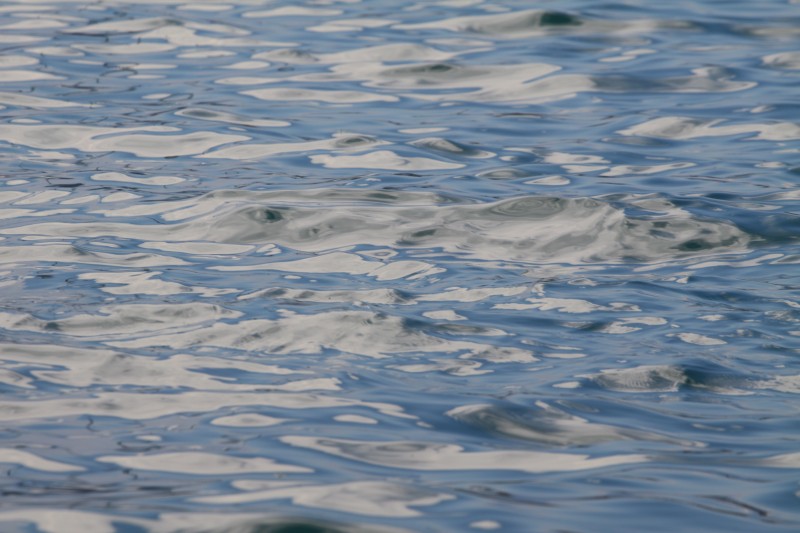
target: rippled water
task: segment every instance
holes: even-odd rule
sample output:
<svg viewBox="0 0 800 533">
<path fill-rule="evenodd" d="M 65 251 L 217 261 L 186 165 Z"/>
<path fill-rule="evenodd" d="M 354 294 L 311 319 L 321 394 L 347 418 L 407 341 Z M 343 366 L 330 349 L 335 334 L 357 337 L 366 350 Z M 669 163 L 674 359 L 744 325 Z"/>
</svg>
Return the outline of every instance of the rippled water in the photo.
<svg viewBox="0 0 800 533">
<path fill-rule="evenodd" d="M 672 2 L 323 0 L 144 1 L 0 1 L 0 286 L 0 461 L 2 468 L 1 531 L 83 532 L 428 531 L 797 531 L 800 526 L 800 219 L 798 186 L 800 143 L 800 5 L 794 0 Z"/>
</svg>

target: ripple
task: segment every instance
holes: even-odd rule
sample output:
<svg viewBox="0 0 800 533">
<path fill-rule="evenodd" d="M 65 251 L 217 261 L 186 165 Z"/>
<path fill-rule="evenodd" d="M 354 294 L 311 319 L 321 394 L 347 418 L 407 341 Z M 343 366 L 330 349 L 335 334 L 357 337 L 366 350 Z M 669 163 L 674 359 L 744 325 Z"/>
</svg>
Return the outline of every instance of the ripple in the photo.
<svg viewBox="0 0 800 533">
<path fill-rule="evenodd" d="M 752 394 L 748 390 L 757 385 L 758 381 L 752 377 L 743 375 L 735 371 L 716 364 L 703 362 L 695 364 L 679 365 L 645 365 L 631 368 L 603 370 L 600 374 L 589 377 L 602 387 L 613 391 L 631 393 L 664 392 L 676 392 L 684 388 L 709 390 L 719 394 Z"/>
<path fill-rule="evenodd" d="M 330 139 L 292 143 L 240 144 L 236 146 L 219 149 L 202 155 L 205 158 L 250 159 L 256 159 L 270 156 L 315 151 L 350 150 L 359 151 L 372 147 L 382 146 L 390 143 L 372 137 L 353 133 L 340 133 L 335 135 Z"/>
<path fill-rule="evenodd" d="M 125 456 L 102 456 L 95 459 L 100 462 L 111 463 L 123 468 L 197 475 L 229 475 L 247 473 L 309 473 L 314 471 L 304 467 L 281 464 L 265 457 L 245 458 L 234 457 L 198 452 L 176 452 L 151 455 Z"/>
<path fill-rule="evenodd" d="M 92 175 L 90 179 L 97 181 L 104 181 L 128 183 L 134 183 L 142 185 L 148 185 L 159 186 L 172 185 L 186 181 L 184 178 L 172 176 L 160 176 L 144 177 L 130 176 L 117 172 L 106 172 Z"/>
<path fill-rule="evenodd" d="M 448 416 L 481 430 L 507 437 L 549 445 L 564 446 L 590 446 L 598 443 L 634 439 L 685 445 L 702 446 L 698 443 L 689 443 L 675 439 L 634 429 L 622 428 L 591 422 L 540 401 L 533 407 L 526 408 L 521 406 L 478 404 L 461 406 L 446 412 Z"/>
<path fill-rule="evenodd" d="M 234 318 L 241 316 L 238 312 L 230 311 L 215 305 L 201 303 L 197 304 L 175 304 L 167 306 L 145 304 L 135 305 L 118 305 L 99 308 L 99 314 L 75 315 L 57 321 L 43 321 L 34 317 L 0 312 L 0 323 L 7 328 L 19 328 L 31 331 L 41 331 L 54 330 L 76 336 L 98 336 L 98 329 L 103 332 L 99 337 L 112 338 L 120 335 L 125 336 L 141 332 L 152 332 L 190 327 L 225 317 Z"/>
<path fill-rule="evenodd" d="M 64 79 L 63 77 L 43 72 L 24 70 L 6 69 L 8 70 L 0 70 L 0 75 L 1 73 L 4 82 L 8 83 L 33 81 L 54 80 L 59 80 Z"/>
<path fill-rule="evenodd" d="M 304 89 L 298 88 L 295 89 L 285 88 L 279 89 L 260 89 L 245 91 L 241 93 L 261 100 L 274 101 L 317 101 L 329 103 L 352 104 L 356 103 L 379 102 L 395 102 L 399 99 L 395 96 L 357 91 L 325 90 Z"/>
<path fill-rule="evenodd" d="M 142 32 L 166 26 L 175 25 L 179 22 L 172 19 L 161 17 L 151 17 L 153 18 L 132 19 L 109 22 L 103 22 L 80 27 L 63 30 L 64 33 L 83 35 L 98 35 L 102 36 L 119 34 L 136 33 Z"/>
<path fill-rule="evenodd" d="M 564 12 L 540 10 L 524 10 L 506 14 L 460 17 L 427 23 L 399 26 L 400 29 L 443 29 L 495 35 L 535 35 L 549 28 L 559 28 L 582 25 L 584 21 L 579 17 Z"/>
<path fill-rule="evenodd" d="M 39 64 L 39 62 L 36 58 L 20 55 L 8 55 L 0 57 L 0 69 L 14 68 L 35 65 Z"/>
<path fill-rule="evenodd" d="M 31 469 L 49 472 L 69 472 L 84 471 L 85 469 L 81 467 L 44 459 L 32 453 L 22 450 L 16 449 L 0 448 L 0 463 L 15 464 Z"/>
<path fill-rule="evenodd" d="M 32 246 L 3 246 L 0 250 L 0 264 L 22 264 L 31 262 L 64 263 L 90 265 L 111 265 L 143 268 L 186 264 L 186 262 L 176 258 L 144 253 L 112 253 L 93 251 L 86 251 L 74 246 L 61 244 L 36 244 Z M 66 213 L 71 211 L 47 211 L 39 212 L 38 216 L 47 216 Z M 28 212 L 14 213 L 15 217 Z"/>
<path fill-rule="evenodd" d="M 784 52 L 768 55 L 763 57 L 762 60 L 766 65 L 778 68 L 791 69 L 793 70 L 800 69 L 800 52 Z"/>
<path fill-rule="evenodd" d="M 427 46 L 410 43 L 395 43 L 390 44 L 359 48 L 342 52 L 315 55 L 317 61 L 328 64 L 375 62 L 402 62 L 433 61 L 443 61 L 453 58 L 456 54 Z"/>
<path fill-rule="evenodd" d="M 408 486 L 378 481 L 363 481 L 339 484 L 315 486 L 305 484 L 289 486 L 285 483 L 239 484 L 240 486 L 265 485 L 264 490 L 255 490 L 238 494 L 204 497 L 196 501 L 211 504 L 238 504 L 274 500 L 291 499 L 293 504 L 308 507 L 341 511 L 367 516 L 393 517 L 397 518 L 422 516 L 421 512 L 417 511 L 411 507 L 435 505 L 444 501 L 453 500 L 454 496 Z"/>
<path fill-rule="evenodd" d="M 315 8 L 311 8 L 295 6 L 287 6 L 268 10 L 248 11 L 242 15 L 246 18 L 262 18 L 273 17 L 296 16 L 310 16 L 315 17 L 336 16 L 342 14 L 342 11 L 337 9 Z"/>
<path fill-rule="evenodd" d="M 780 141 L 800 139 L 800 125 L 787 122 L 741 124 L 729 125 L 721 125 L 724 121 L 720 119 L 703 120 L 684 117 L 660 117 L 617 132 L 623 135 L 649 137 L 679 140 L 689 140 L 697 138 L 726 136 L 757 133 L 752 139 Z"/>
<path fill-rule="evenodd" d="M 138 43 L 118 44 L 96 44 L 92 43 L 84 44 L 76 44 L 72 46 L 78 50 L 95 54 L 118 55 L 130 55 L 151 54 L 165 52 L 175 49 L 176 45 L 145 42 L 143 42 Z"/>
<path fill-rule="evenodd" d="M 484 66 L 461 65 L 447 62 L 421 63 L 407 65 L 387 66 L 382 63 L 359 62 L 340 64 L 331 67 L 330 74 L 305 75 L 295 78 L 301 81 L 362 80 L 365 86 L 381 88 L 430 90 L 453 89 L 461 89 L 470 90 L 465 94 L 474 95 L 481 94 L 488 99 L 493 93 L 502 94 L 529 87 L 532 80 L 560 70 L 558 66 L 542 63 Z M 459 93 L 434 94 L 424 93 L 413 93 L 411 97 L 432 99 L 437 96 L 442 99 L 455 98 Z M 475 92 L 475 87 L 482 88 Z"/>
<path fill-rule="evenodd" d="M 297 436 L 280 437 L 282 442 L 296 447 L 312 449 L 325 453 L 357 461 L 400 469 L 425 470 L 454 470 L 458 471 L 481 470 L 508 470 L 530 473 L 578 471 L 624 464 L 633 464 L 648 461 L 648 457 L 641 455 L 623 455 L 593 458 L 585 455 L 513 450 L 479 451 L 469 452 L 459 445 L 403 441 L 379 442 Z"/>
<path fill-rule="evenodd" d="M 330 396 L 324 396 L 306 392 L 280 392 L 262 391 L 246 393 L 191 391 L 178 394 L 144 394 L 137 392 L 104 392 L 95 394 L 89 398 L 63 396 L 53 399 L 19 400 L 0 400 L 0 419 L 9 422 L 29 422 L 36 419 L 55 419 L 59 417 L 102 416 L 133 420 L 147 420 L 189 413 L 205 413 L 230 407 L 268 407 L 299 410 L 325 408 L 338 408 L 350 406 L 374 409 L 381 413 L 402 418 L 414 417 L 404 413 L 402 409 L 391 404 L 367 402 Z"/>
<path fill-rule="evenodd" d="M 626 21 L 596 20 L 565 12 L 548 10 L 530 9 L 506 13 L 458 17 L 416 24 L 402 24 L 394 27 L 405 30 L 418 30 L 441 29 L 456 32 L 476 33 L 491 36 L 495 38 L 505 38 L 518 39 L 543 36 L 553 33 L 637 33 L 651 31 L 661 28 L 679 29 L 690 28 L 690 24 L 682 22 L 662 22 L 654 20 L 630 20 Z"/>
<path fill-rule="evenodd" d="M 331 311 L 310 315 L 290 314 L 278 320 L 254 319 L 231 323 L 219 322 L 189 331 L 149 335 L 127 340 L 112 340 L 106 343 L 116 348 L 127 349 L 167 346 L 174 349 L 184 349 L 198 346 L 227 348 L 241 351 L 277 354 L 322 354 L 331 350 L 345 354 L 376 359 L 396 358 L 400 355 L 427 353 L 456 354 L 462 359 L 475 359 L 502 362 L 526 363 L 536 361 L 529 351 L 513 348 L 497 350 L 486 344 L 461 340 L 453 340 L 432 335 L 415 329 L 401 318 L 363 311 Z"/>
<path fill-rule="evenodd" d="M 265 384 L 250 385 L 231 382 L 203 372 L 210 370 L 231 370 L 259 374 L 266 379 L 268 375 L 302 375 L 302 373 L 272 365 L 235 360 L 228 360 L 197 356 L 177 355 L 162 359 L 140 358 L 110 350 L 94 350 L 69 348 L 46 344 L 32 344 L 24 347 L 2 344 L 5 364 L 23 364 L 38 367 L 30 373 L 36 380 L 76 388 L 83 388 L 98 385 L 155 386 L 166 388 L 182 388 L 213 391 L 235 391 L 264 390 Z M 323 389 L 326 384 L 319 382 L 313 383 L 306 381 L 306 385 Z M 334 383 L 328 382 L 328 389 L 336 388 Z M 28 386 L 21 383 L 16 386 Z M 293 387 L 297 388 L 297 381 Z"/>
<path fill-rule="evenodd" d="M 435 152 L 439 152 L 446 155 L 481 159 L 494 157 L 497 154 L 468 146 L 446 139 L 433 137 L 416 140 L 410 143 L 413 146 L 426 149 Z"/>
<path fill-rule="evenodd" d="M 523 103 L 535 104 L 573 98 L 582 93 L 717 93 L 742 91 L 756 87 L 755 82 L 737 81 L 724 69 L 710 67 L 695 69 L 687 76 L 658 78 L 651 77 L 574 74 L 549 75 L 560 70 L 559 66 L 541 63 L 484 66 L 462 65 L 451 62 L 421 63 L 393 66 L 377 63 L 339 63 L 330 68 L 330 73 L 301 75 L 291 78 L 296 81 L 307 82 L 358 81 L 364 86 L 392 90 L 411 89 L 413 93 L 396 93 L 406 98 L 441 102 L 460 101 L 464 102 Z"/>
<path fill-rule="evenodd" d="M 221 243 L 271 243 L 309 252 L 319 252 L 343 246 L 364 245 L 416 248 L 438 248 L 456 254 L 488 259 L 500 257 L 515 261 L 576 263 L 635 261 L 650 262 L 679 257 L 746 250 L 752 238 L 729 222 L 697 219 L 680 212 L 647 218 L 627 216 L 624 210 L 598 200 L 549 197 L 523 197 L 486 204 L 429 207 L 396 203 L 391 208 L 370 206 L 369 201 L 355 213 L 349 205 L 330 208 L 323 212 L 308 206 L 282 207 L 276 216 L 258 206 L 236 207 L 236 197 L 213 194 L 202 200 L 192 201 L 193 208 L 179 218 L 207 214 L 215 223 L 202 218 L 174 225 L 146 225 L 111 222 L 95 223 L 40 223 L 1 230 L 0 234 L 26 234 L 56 236 L 79 235 L 97 237 L 107 235 L 156 241 L 189 241 L 208 240 Z M 365 156 L 312 156 L 312 161 L 327 165 L 338 164 L 341 169 L 360 164 L 390 167 L 373 153 Z M 348 265 L 344 271 L 367 273 L 383 266 L 380 262 L 371 264 L 353 254 L 335 256 Z M 426 159 L 418 164 L 427 168 L 448 168 L 450 164 Z M 161 216 L 166 220 L 176 220 L 179 210 Z M 117 216 L 126 215 L 125 211 L 114 211 Z"/>
<path fill-rule="evenodd" d="M 375 524 L 365 525 L 354 523 L 341 524 L 337 522 L 306 519 L 293 519 L 282 516 L 269 517 L 261 513 L 228 513 L 222 514 L 200 513 L 162 513 L 155 519 L 148 519 L 54 508 L 43 509 L 22 509 L 0 513 L 0 521 L 14 523 L 20 522 L 34 524 L 44 533 L 57 533 L 65 528 L 76 531 L 97 532 L 111 531 L 120 525 L 143 529 L 159 533 L 169 533 L 189 530 L 207 533 L 276 533 L 288 531 L 305 531 L 317 533 L 408 533 L 408 530 L 387 527 Z"/>
<path fill-rule="evenodd" d="M 310 158 L 312 163 L 335 169 L 346 168 L 390 170 L 406 170 L 411 171 L 461 169 L 464 165 L 456 163 L 449 163 L 429 158 L 419 157 L 404 157 L 392 151 L 383 150 L 362 155 L 349 156 L 315 155 Z"/>
<path fill-rule="evenodd" d="M 187 117 L 201 120 L 256 127 L 283 127 L 290 126 L 291 122 L 280 120 L 257 119 L 226 112 L 201 108 L 188 108 L 175 112 L 177 116 Z"/>
<path fill-rule="evenodd" d="M 194 132 L 186 134 L 168 135 L 153 135 L 137 133 L 143 132 L 171 133 L 181 131 L 177 128 L 162 126 L 149 126 L 126 128 L 109 128 L 86 126 L 60 125 L 27 125 L 5 124 L 0 127 L 0 140 L 19 145 L 45 149 L 74 149 L 86 152 L 96 152 L 117 151 L 131 153 L 140 157 L 171 157 L 200 154 L 214 147 L 238 141 L 249 140 L 249 136 L 221 134 L 214 132 Z"/>
<path fill-rule="evenodd" d="M 338 19 L 321 24 L 306 27 L 306 31 L 321 33 L 354 32 L 362 31 L 369 28 L 378 28 L 390 25 L 398 21 L 390 19 L 362 17 L 360 18 Z"/>
</svg>

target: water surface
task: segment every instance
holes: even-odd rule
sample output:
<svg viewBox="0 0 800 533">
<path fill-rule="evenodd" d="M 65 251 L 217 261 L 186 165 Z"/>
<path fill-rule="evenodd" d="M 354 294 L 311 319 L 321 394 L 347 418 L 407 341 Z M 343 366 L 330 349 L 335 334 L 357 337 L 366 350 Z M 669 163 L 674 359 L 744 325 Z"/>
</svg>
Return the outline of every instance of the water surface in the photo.
<svg viewBox="0 0 800 533">
<path fill-rule="evenodd" d="M 800 11 L 796 1 L 617 2 L 481 0 L 413 1 L 21 1 L 0 1 L 0 454 L 3 469 L 0 530 L 21 532 L 480 531 L 797 531 L 800 526 L 800 402 L 800 212 L 798 206 Z"/>
</svg>

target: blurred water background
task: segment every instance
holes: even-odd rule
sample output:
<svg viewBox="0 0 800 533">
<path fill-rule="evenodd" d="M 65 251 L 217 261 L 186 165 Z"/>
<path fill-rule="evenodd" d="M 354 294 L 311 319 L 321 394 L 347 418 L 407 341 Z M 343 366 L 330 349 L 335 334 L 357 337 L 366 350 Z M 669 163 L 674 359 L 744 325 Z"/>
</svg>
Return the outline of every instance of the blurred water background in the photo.
<svg viewBox="0 0 800 533">
<path fill-rule="evenodd" d="M 796 0 L 593 1 L 442 0 L 192 1 L 0 1 L 0 407 L 0 530 L 12 532 L 499 531 L 524 532 L 671 531 L 794 532 L 800 529 L 800 239 L 800 6 Z"/>
</svg>

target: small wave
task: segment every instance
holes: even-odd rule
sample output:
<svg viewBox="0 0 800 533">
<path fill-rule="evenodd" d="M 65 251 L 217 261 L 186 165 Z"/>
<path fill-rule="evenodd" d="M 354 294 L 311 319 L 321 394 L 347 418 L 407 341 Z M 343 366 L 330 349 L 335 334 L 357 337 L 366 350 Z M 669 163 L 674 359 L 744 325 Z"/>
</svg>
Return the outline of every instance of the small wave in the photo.
<svg viewBox="0 0 800 533">
<path fill-rule="evenodd" d="M 602 388 L 618 392 L 633 393 L 676 392 L 682 389 L 708 390 L 720 394 L 752 394 L 752 389 L 760 384 L 758 380 L 717 364 L 705 362 L 676 365 L 646 365 L 630 368 L 604 370 L 600 373 L 588 377 Z"/>
<path fill-rule="evenodd" d="M 783 141 L 800 139 L 800 125 L 788 122 L 758 123 L 731 124 L 723 125 L 724 119 L 697 119 L 685 117 L 663 117 L 651 120 L 617 132 L 623 135 L 659 138 L 677 140 L 690 140 L 698 138 L 728 136 L 747 134 L 756 134 L 752 139 L 763 140 Z"/>
<path fill-rule="evenodd" d="M 413 146 L 444 154 L 451 156 L 482 159 L 494 157 L 494 153 L 486 151 L 442 138 L 433 137 L 416 140 L 410 143 Z"/>
<path fill-rule="evenodd" d="M 495 15 L 484 15 L 461 17 L 426 23 L 399 25 L 398 28 L 405 29 L 436 29 L 440 28 L 455 31 L 494 35 L 500 35 L 509 34 L 513 35 L 539 33 L 551 29 L 557 30 L 566 27 L 574 27 L 583 25 L 584 21 L 581 17 L 564 12 L 533 9 Z"/>
<path fill-rule="evenodd" d="M 534 442 L 545 445 L 566 446 L 590 446 L 598 443 L 625 440 L 636 440 L 662 442 L 680 445 L 700 446 L 700 443 L 692 443 L 639 430 L 618 427 L 592 422 L 554 407 L 544 402 L 538 401 L 535 406 L 527 407 L 505 404 L 501 405 L 483 404 L 462 406 L 451 410 L 445 414 L 459 421 L 481 430 L 511 438 Z"/>
<path fill-rule="evenodd" d="M 639 463 L 648 461 L 648 457 L 641 455 L 622 455 L 592 458 L 586 455 L 516 450 L 468 451 L 457 445 L 436 443 L 404 441 L 366 441 L 298 436 L 284 436 L 281 441 L 291 446 L 316 450 L 325 453 L 367 463 L 401 469 L 433 471 L 505 470 L 532 473 L 580 471 L 617 465 Z"/>
<path fill-rule="evenodd" d="M 395 28 L 409 30 L 443 29 L 448 31 L 478 34 L 501 38 L 519 39 L 529 37 L 538 37 L 552 34 L 567 33 L 592 34 L 641 33 L 664 28 L 675 30 L 694 28 L 692 23 L 681 21 L 664 21 L 643 19 L 622 21 L 591 19 L 580 15 L 561 11 L 530 9 L 506 13 L 458 17 L 415 24 L 398 24 Z"/>
<path fill-rule="evenodd" d="M 357 210 L 351 205 L 331 205 L 324 210 L 296 203 L 292 205 L 271 205 L 257 198 L 279 198 L 281 194 L 253 195 L 214 193 L 191 202 L 192 208 L 181 217 L 194 219 L 171 225 L 146 225 L 117 222 L 79 223 L 56 222 L 25 225 L 2 230 L 5 235 L 81 236 L 88 237 L 110 236 L 158 241 L 208 241 L 231 244 L 272 243 L 307 252 L 322 252 L 345 246 L 367 245 L 409 248 L 436 248 L 459 255 L 490 260 L 500 257 L 513 261 L 574 264 L 635 261 L 649 262 L 746 250 L 752 237 L 729 222 L 693 217 L 679 210 L 646 217 L 627 215 L 625 208 L 592 198 L 520 197 L 492 203 L 430 206 L 415 205 L 414 199 L 427 199 L 426 195 L 405 194 L 408 204 L 400 202 L 378 208 L 372 204 L 371 195 L 362 195 Z M 178 209 L 161 215 L 166 220 L 177 220 Z M 344 155 L 329 161 L 343 166 Z M 240 206 L 242 200 L 251 205 Z"/>
</svg>

